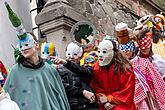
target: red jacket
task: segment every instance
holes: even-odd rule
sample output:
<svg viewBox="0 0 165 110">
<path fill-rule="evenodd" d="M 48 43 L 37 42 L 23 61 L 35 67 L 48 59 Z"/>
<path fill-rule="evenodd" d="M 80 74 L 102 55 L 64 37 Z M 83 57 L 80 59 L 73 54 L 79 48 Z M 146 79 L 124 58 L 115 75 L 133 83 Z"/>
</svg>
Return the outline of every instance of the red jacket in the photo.
<svg viewBox="0 0 165 110">
<path fill-rule="evenodd" d="M 113 110 L 136 110 L 133 98 L 134 98 L 135 82 L 135 76 L 133 72 L 128 71 L 124 73 L 119 72 L 119 70 L 115 75 L 114 70 L 114 63 L 113 65 L 112 63 L 110 67 L 100 67 L 98 61 L 93 67 L 94 73 L 93 78 L 91 82 L 91 86 L 96 94 L 96 95 L 99 100 L 100 95 L 98 94 L 103 94 L 107 96 L 109 102 L 117 105 L 114 108 L 113 106 Z M 106 110 L 103 105 L 100 104 L 100 110 Z"/>
</svg>

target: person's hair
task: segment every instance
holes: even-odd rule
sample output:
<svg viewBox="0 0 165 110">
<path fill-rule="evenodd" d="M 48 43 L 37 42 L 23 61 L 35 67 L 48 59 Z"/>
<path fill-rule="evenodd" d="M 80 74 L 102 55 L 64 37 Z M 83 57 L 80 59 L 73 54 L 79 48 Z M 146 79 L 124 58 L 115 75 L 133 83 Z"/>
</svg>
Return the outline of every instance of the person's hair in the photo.
<svg viewBox="0 0 165 110">
<path fill-rule="evenodd" d="M 154 27 L 152 29 L 152 35 L 153 43 L 158 43 L 159 39 L 163 40 L 163 38 L 159 33 L 161 32 Z"/>
<path fill-rule="evenodd" d="M 114 51 L 114 55 L 113 60 L 114 64 L 114 68 L 115 72 L 114 70 L 115 75 L 119 70 L 122 74 L 123 73 L 126 71 L 132 71 L 131 68 L 132 68 L 131 64 L 128 59 L 124 57 L 120 51 L 119 52 L 118 47 L 115 41 L 111 40 L 110 40 L 112 43 L 114 47 L 113 49 Z"/>
<path fill-rule="evenodd" d="M 152 50 L 152 45 L 150 48 L 149 55 L 152 56 L 154 55 L 152 54 L 154 54 Z"/>
<path fill-rule="evenodd" d="M 31 32 L 26 32 L 33 36 L 33 38 L 37 43 L 38 41 L 35 35 Z"/>
</svg>

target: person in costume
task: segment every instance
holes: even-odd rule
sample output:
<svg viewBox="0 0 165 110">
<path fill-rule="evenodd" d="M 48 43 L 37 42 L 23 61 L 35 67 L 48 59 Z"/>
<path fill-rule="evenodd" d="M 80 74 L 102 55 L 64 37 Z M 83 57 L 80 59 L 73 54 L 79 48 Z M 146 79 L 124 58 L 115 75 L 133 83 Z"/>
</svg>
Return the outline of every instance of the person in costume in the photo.
<svg viewBox="0 0 165 110">
<path fill-rule="evenodd" d="M 99 110 L 135 110 L 135 105 L 133 100 L 134 96 L 135 84 L 135 76 L 133 72 L 132 68 L 128 60 L 122 56 L 122 55 L 118 49 L 117 43 L 115 41 L 111 40 L 103 40 L 103 41 L 99 43 L 98 50 L 98 61 L 94 64 L 93 69 L 93 78 L 91 82 L 91 86 L 93 89 L 96 95 L 99 102 Z"/>
<path fill-rule="evenodd" d="M 14 100 L 19 106 L 21 110 L 70 110 L 70 109 L 66 94 L 60 77 L 56 70 L 49 65 L 48 63 L 44 62 L 43 61 L 38 55 L 38 51 L 39 45 L 36 40 L 33 39 L 34 35 L 30 33 L 26 33 L 26 38 L 24 39 L 19 39 L 19 48 L 24 58 L 25 59 L 21 62 L 14 65 L 10 72 L 6 82 L 4 86 L 4 90 L 10 94 L 12 100 Z"/>
<path fill-rule="evenodd" d="M 159 59 L 156 54 L 155 56 L 152 51 L 151 35 L 150 33 L 146 33 L 141 36 L 141 39 L 139 39 L 138 43 L 140 50 L 139 54 L 132 60 L 133 68 L 134 66 L 135 73 L 137 77 L 135 89 L 135 95 L 134 99 L 136 106 L 138 110 L 164 110 L 165 106 L 165 83 L 162 78 L 160 73 L 158 71 L 163 69 L 164 64 L 159 63 L 159 66 L 162 68 L 157 67 L 154 62 L 158 59 Z M 164 72 L 164 71 L 165 70 L 161 71 Z"/>
<path fill-rule="evenodd" d="M 154 54 L 159 54 L 165 61 L 165 17 L 161 14 L 156 14 L 153 18 L 154 24 L 155 24 L 152 28 L 152 49 Z"/>
<path fill-rule="evenodd" d="M 149 32 L 151 33 L 152 49 L 153 53 L 156 54 L 160 55 L 165 61 L 165 47 L 164 34 L 162 33 L 165 33 L 165 27 L 164 29 L 165 23 L 165 18 L 162 14 L 158 14 L 154 16 L 150 15 L 147 15 L 141 18 L 137 21 L 137 25 L 135 29 L 134 30 L 134 34 L 139 34 L 138 37 L 139 37 L 143 34 Z"/>
<path fill-rule="evenodd" d="M 95 96 L 90 87 L 89 88 L 89 83 L 92 77 L 92 74 L 91 69 L 93 68 L 87 65 L 80 66 L 80 60 L 83 54 L 83 48 L 72 42 L 68 44 L 66 51 L 66 60 L 56 57 L 54 57 L 54 63 L 57 64 L 61 64 L 64 66 L 59 66 L 61 67 L 57 69 L 63 81 L 63 82 L 66 92 L 71 108 L 71 110 L 98 110 L 98 108 L 97 103 L 93 103 L 95 102 Z"/>
<path fill-rule="evenodd" d="M 8 73 L 3 63 L 2 62 L 1 60 L 0 62 L 0 80 L 1 86 L 3 86 L 5 82 L 8 75 Z"/>
<path fill-rule="evenodd" d="M 153 16 L 153 20 L 154 28 L 158 31 L 159 35 L 164 36 L 165 36 L 165 26 L 164 28 L 165 24 L 165 18 L 163 14 L 161 13 L 159 14 L 155 14 L 157 15 Z"/>
<path fill-rule="evenodd" d="M 95 45 L 95 41 L 92 42 L 92 41 L 94 38 L 95 37 L 90 35 L 89 37 L 89 41 L 92 43 L 88 46 L 84 47 L 84 50 L 82 58 L 80 61 L 80 65 L 83 66 L 81 65 L 88 64 L 90 66 L 92 66 L 97 60 L 97 55 L 96 49 L 97 47 Z M 87 43 L 82 42 L 82 45 L 87 45 Z M 96 54 L 94 54 L 95 52 Z"/>
<path fill-rule="evenodd" d="M 129 59 L 129 60 L 133 58 L 135 56 L 136 56 L 138 49 L 135 47 L 133 37 L 131 36 L 132 32 L 132 29 L 128 28 L 128 25 L 125 23 L 122 22 L 118 23 L 115 27 L 115 29 L 117 33 L 117 40 L 119 43 L 119 49 L 123 55 L 125 57 Z"/>
<path fill-rule="evenodd" d="M 49 57 L 52 56 L 58 56 L 56 49 L 55 50 L 55 45 L 51 42 L 46 42 L 48 43 L 44 42 L 46 43 L 42 43 L 41 48 L 41 58 L 45 60 L 43 61 L 45 61 L 53 67 L 56 68 L 60 67 L 59 66 L 54 64 L 51 60 L 53 60 Z"/>
<path fill-rule="evenodd" d="M 143 41 L 145 40 L 146 41 L 148 40 L 148 42 L 144 42 L 142 42 L 146 44 L 145 45 L 151 44 L 149 43 L 151 42 L 152 44 L 150 46 L 148 55 L 147 55 L 148 57 L 146 58 L 150 58 L 150 60 L 154 65 L 155 66 L 156 66 L 158 70 L 162 77 L 163 79 L 164 77 L 164 68 L 163 70 L 165 63 L 165 61 L 162 56 L 159 52 L 163 52 L 165 50 L 161 50 L 163 49 L 162 47 L 163 45 L 160 46 L 159 44 L 156 46 L 157 45 L 152 42 L 154 41 L 152 32 L 147 28 L 150 28 L 146 25 L 140 24 L 142 25 L 137 25 L 139 26 L 135 27 L 133 34 L 134 33 L 137 40 L 137 42 L 141 41 L 141 39 L 144 39 Z M 153 52 L 153 48 L 154 48 L 157 47 L 157 51 L 159 51 L 158 53 L 154 51 Z M 142 38 L 145 36 L 146 36 L 145 38 L 147 39 Z M 144 44 L 138 44 L 140 45 L 144 45 Z M 153 26 L 152 28 L 154 28 Z"/>
<path fill-rule="evenodd" d="M 17 103 L 21 110 L 70 110 L 70 107 L 68 101 L 63 84 L 59 75 L 55 68 L 54 68 L 50 65 L 42 60 L 39 56 L 38 53 L 39 45 L 35 36 L 31 33 L 27 33 L 22 24 L 21 21 L 11 8 L 7 2 L 5 2 L 5 5 L 7 9 L 10 21 L 15 28 L 16 30 L 17 36 L 19 39 L 18 43 L 18 47 L 20 51 L 23 58 L 20 62 L 16 63 L 11 69 L 8 77 L 4 86 L 4 90 L 9 93 L 11 99 Z"/>
<path fill-rule="evenodd" d="M 9 94 L 4 91 L 2 87 L 3 83 L 2 79 L 1 81 L 0 79 L 0 110 L 20 110 L 18 106 L 15 102 L 11 100 Z"/>
</svg>

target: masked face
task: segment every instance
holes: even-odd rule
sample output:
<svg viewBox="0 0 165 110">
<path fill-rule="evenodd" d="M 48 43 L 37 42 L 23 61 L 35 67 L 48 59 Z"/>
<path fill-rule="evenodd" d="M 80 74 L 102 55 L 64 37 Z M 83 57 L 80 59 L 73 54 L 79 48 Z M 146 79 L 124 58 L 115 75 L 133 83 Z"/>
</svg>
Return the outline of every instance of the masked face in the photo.
<svg viewBox="0 0 165 110">
<path fill-rule="evenodd" d="M 42 44 L 41 47 L 41 58 L 46 59 L 50 57 L 48 56 L 57 56 L 57 54 L 55 50 L 55 47 L 53 43 L 46 43 L 46 42 Z"/>
<path fill-rule="evenodd" d="M 35 42 L 32 36 L 33 35 L 27 34 L 25 39 L 20 39 L 19 42 L 19 48 L 21 51 L 32 48 L 34 46 Z"/>
<path fill-rule="evenodd" d="M 73 61 L 77 63 L 78 63 L 83 53 L 83 49 L 76 44 L 72 42 L 73 43 L 70 43 L 67 47 L 66 54 L 66 58 L 71 61 Z"/>
<path fill-rule="evenodd" d="M 100 43 L 98 47 L 98 51 L 99 55 L 98 53 L 99 66 L 105 66 L 109 64 L 110 64 L 110 63 L 113 58 L 114 54 L 113 47 L 114 49 L 112 42 L 108 40 L 104 40 L 101 42 Z"/>
</svg>

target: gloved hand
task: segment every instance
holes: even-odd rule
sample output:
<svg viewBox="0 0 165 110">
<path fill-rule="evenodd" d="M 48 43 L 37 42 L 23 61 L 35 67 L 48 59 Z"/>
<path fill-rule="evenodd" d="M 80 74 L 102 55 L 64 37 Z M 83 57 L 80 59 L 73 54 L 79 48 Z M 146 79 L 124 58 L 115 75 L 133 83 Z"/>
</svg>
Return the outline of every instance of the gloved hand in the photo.
<svg viewBox="0 0 165 110">
<path fill-rule="evenodd" d="M 104 104 L 104 107 L 107 109 L 105 110 L 110 110 L 115 106 L 108 102 Z"/>
<path fill-rule="evenodd" d="M 52 62 L 57 65 L 62 64 L 68 63 L 67 62 L 67 61 L 61 58 L 54 56 L 50 56 Z"/>
<path fill-rule="evenodd" d="M 100 96 L 99 100 L 101 104 L 106 104 L 104 103 L 108 102 L 108 99 L 103 93 L 102 96 Z"/>
<path fill-rule="evenodd" d="M 83 93 L 84 97 L 88 99 L 88 101 L 89 99 L 91 103 L 95 102 L 95 97 L 94 93 L 91 92 L 86 90 L 83 90 Z"/>
<path fill-rule="evenodd" d="M 17 48 L 15 48 L 14 51 L 14 55 L 16 62 L 20 62 L 22 60 L 23 56 L 21 54 L 20 50 Z"/>
</svg>

